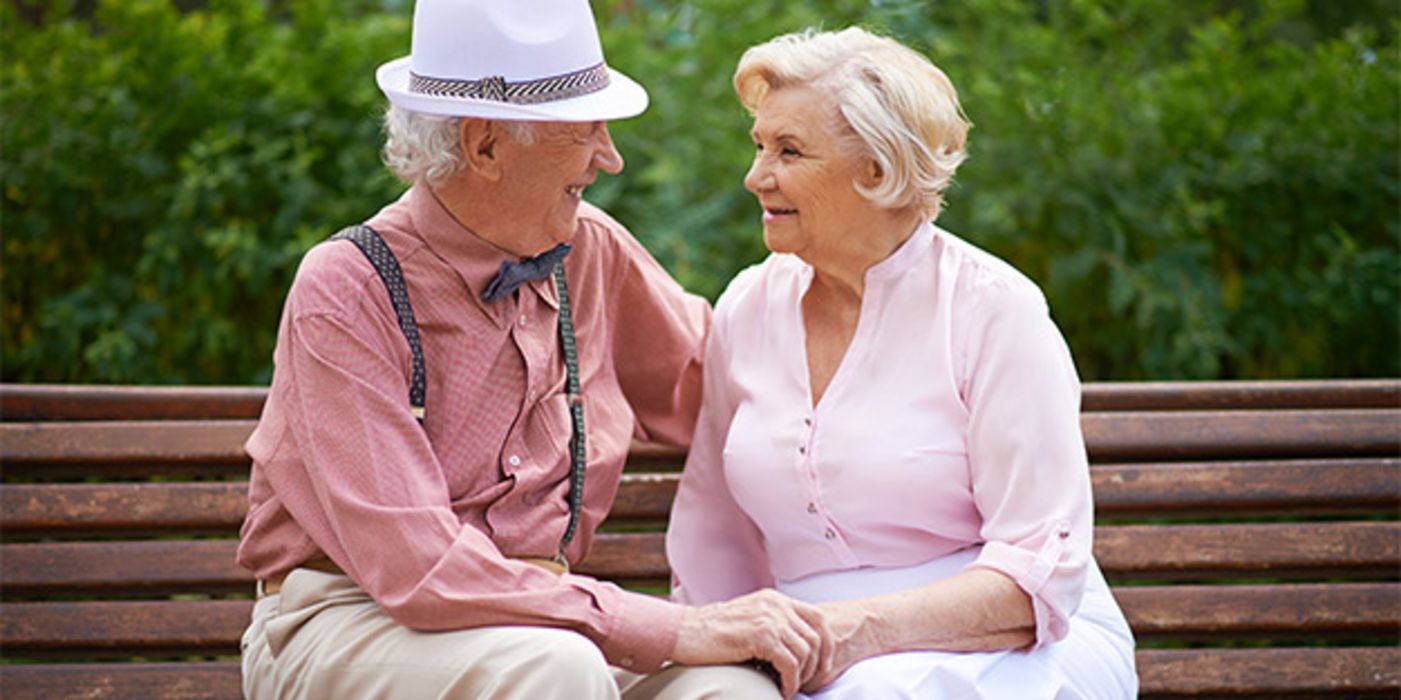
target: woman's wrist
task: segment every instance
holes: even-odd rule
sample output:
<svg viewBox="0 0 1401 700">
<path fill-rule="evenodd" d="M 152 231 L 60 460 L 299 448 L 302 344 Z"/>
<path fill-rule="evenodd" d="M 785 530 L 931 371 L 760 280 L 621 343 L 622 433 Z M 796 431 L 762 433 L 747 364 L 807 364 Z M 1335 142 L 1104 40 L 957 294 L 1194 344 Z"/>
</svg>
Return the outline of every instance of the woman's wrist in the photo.
<svg viewBox="0 0 1401 700">
<path fill-rule="evenodd" d="M 848 664 L 868 657 L 885 653 L 890 650 L 883 648 L 882 640 L 887 636 L 883 628 L 884 621 L 868 600 L 842 601 L 828 604 L 827 610 L 838 649 L 837 658 Z"/>
</svg>

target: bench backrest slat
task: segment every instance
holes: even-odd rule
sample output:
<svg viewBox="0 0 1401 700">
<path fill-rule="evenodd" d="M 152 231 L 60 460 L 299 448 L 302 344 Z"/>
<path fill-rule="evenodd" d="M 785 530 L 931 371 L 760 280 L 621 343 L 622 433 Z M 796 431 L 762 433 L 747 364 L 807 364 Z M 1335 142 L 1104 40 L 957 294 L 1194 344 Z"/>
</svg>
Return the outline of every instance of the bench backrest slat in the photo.
<svg viewBox="0 0 1401 700">
<path fill-rule="evenodd" d="M 1395 603 L 1401 583 L 1362 583 L 1358 584 L 1293 584 L 1277 586 L 1152 586 L 1119 588 L 1116 596 L 1139 640 L 1257 640 L 1330 637 L 1341 639 L 1389 635 L 1401 622 Z M 246 600 L 156 602 L 144 601 L 24 602 L 0 604 L 0 641 L 11 654 L 97 654 L 126 647 L 150 653 L 235 654 L 252 603 Z M 201 615 L 199 620 L 182 619 L 186 615 Z"/>
<path fill-rule="evenodd" d="M 1083 385 L 1082 406 L 1084 411 L 1113 411 L 1326 408 L 1401 408 L 1401 383 L 1391 379 L 1361 380 L 1328 380 L 1184 382 L 1093 382 Z M 5 384 L 0 385 L 0 415 L 7 421 L 58 420 L 219 419 L 258 418 L 267 395 L 267 388 L 238 386 L 179 387 L 103 385 Z"/>
<path fill-rule="evenodd" d="M 1227 528 L 1205 525 L 1097 526 L 1095 553 L 1108 578 L 1116 582 L 1139 579 L 1195 581 L 1235 577 L 1262 577 L 1309 580 L 1344 574 L 1359 578 L 1394 579 L 1401 532 L 1401 522 L 1330 522 L 1238 525 Z M 16 543 L 0 545 L 0 574 L 6 582 L 6 597 L 88 594 L 122 595 L 191 592 L 227 593 L 250 592 L 253 582 L 250 574 L 233 563 L 237 543 L 234 539 Z M 614 580 L 664 587 L 670 577 L 660 533 L 604 533 L 599 534 L 590 557 L 575 567 L 581 572 Z"/>
<path fill-rule="evenodd" d="M 1401 453 L 1401 409 L 1388 409 L 1168 412 L 1085 413 L 1081 418 L 1088 450 L 1094 462 L 1232 458 L 1380 456 L 1393 457 Z M 75 463 L 89 465 L 108 463 L 248 463 L 241 447 L 256 423 L 251 420 L 219 421 L 105 421 L 62 423 L 0 423 L 0 460 L 10 464 Z M 650 456 L 665 459 L 667 451 L 658 449 Z"/>
</svg>

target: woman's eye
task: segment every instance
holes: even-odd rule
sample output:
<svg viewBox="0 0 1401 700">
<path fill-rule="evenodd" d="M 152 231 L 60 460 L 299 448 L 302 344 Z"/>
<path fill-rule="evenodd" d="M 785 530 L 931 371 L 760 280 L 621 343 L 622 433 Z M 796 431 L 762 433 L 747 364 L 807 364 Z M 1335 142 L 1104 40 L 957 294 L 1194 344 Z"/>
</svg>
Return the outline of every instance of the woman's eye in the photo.
<svg viewBox="0 0 1401 700">
<path fill-rule="evenodd" d="M 784 147 L 781 151 L 781 155 L 788 156 L 796 156 L 800 155 L 797 149 L 790 147 Z"/>
</svg>

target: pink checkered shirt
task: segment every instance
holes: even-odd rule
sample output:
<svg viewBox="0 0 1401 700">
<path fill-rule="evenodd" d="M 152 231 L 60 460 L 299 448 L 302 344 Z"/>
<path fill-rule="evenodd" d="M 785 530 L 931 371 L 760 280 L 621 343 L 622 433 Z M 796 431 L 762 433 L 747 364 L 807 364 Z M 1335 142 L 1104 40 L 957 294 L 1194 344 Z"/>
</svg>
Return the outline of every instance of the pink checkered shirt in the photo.
<svg viewBox="0 0 1401 700">
<path fill-rule="evenodd" d="M 246 446 L 254 464 L 238 562 L 265 580 L 316 556 L 329 556 L 398 622 L 421 631 L 496 625 L 539 625 L 574 629 L 595 641 L 610 661 L 643 672 L 659 667 L 673 648 L 682 613 L 678 605 L 581 576 L 554 574 L 510 557 L 551 557 L 568 523 L 569 417 L 563 388 L 565 375 L 557 333 L 558 299 L 551 281 L 535 281 L 494 305 L 480 301 L 479 292 L 509 255 L 463 228 L 421 184 L 367 222 L 381 234 L 401 264 L 421 332 L 427 372 L 426 422 L 421 427 L 408 408 L 410 354 L 382 282 L 364 256 L 349 241 L 324 242 L 306 254 L 289 293 L 279 331 L 271 391 L 260 422 Z M 565 553 L 573 563 L 585 558 L 615 493 L 632 439 L 688 444 L 698 405 L 702 346 L 710 315 L 705 300 L 685 293 L 617 222 L 585 203 L 566 264 L 576 329 L 587 426 L 587 475 L 580 529 Z"/>
</svg>

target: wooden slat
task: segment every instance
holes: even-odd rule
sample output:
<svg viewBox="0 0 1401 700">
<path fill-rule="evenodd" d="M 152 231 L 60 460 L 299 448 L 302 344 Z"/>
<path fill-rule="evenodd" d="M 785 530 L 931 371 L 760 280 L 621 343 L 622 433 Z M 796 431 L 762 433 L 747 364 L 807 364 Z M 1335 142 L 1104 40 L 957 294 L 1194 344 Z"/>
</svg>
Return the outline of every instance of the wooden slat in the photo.
<svg viewBox="0 0 1401 700">
<path fill-rule="evenodd" d="M 1214 410 L 1271 409 L 1297 408 L 1304 409 L 1401 408 L 1401 379 L 1346 380 L 1325 379 L 1318 380 L 1140 382 L 1102 382 L 1085 384 L 1082 393 L 1082 411 Z"/>
<path fill-rule="evenodd" d="M 1097 513 L 1100 518 L 1201 516 L 1228 513 L 1239 517 L 1284 514 L 1391 513 L 1401 506 L 1401 458 L 1102 465 L 1091 470 Z M 246 509 L 246 481 L 215 482 L 10 484 L 0 491 L 0 517 L 7 538 L 61 535 L 148 533 L 153 531 L 202 532 L 234 532 L 240 525 Z M 608 524 L 665 523 L 681 475 L 674 473 L 624 473 Z"/>
<path fill-rule="evenodd" d="M 1096 557 L 1107 575 L 1117 580 L 1150 578 L 1184 580 L 1262 577 L 1296 578 L 1352 576 L 1393 579 L 1397 572 L 1401 522 L 1334 522 L 1278 524 L 1103 526 L 1096 529 Z M 6 584 L 4 594 L 13 597 L 80 593 L 223 592 L 247 591 L 252 582 L 248 573 L 234 564 L 235 540 L 159 540 L 145 541 L 19 543 L 0 546 L 0 571 Z M 662 531 L 641 533 L 600 533 L 589 558 L 577 566 L 578 571 L 603 578 L 648 585 L 664 584 L 669 578 Z"/>
<path fill-rule="evenodd" d="M 666 558 L 664 534 L 660 532 L 652 533 L 601 534 L 596 541 L 590 555 L 574 568 L 579 572 L 592 576 L 631 584 L 661 586 L 669 585 L 670 571 Z"/>
<path fill-rule="evenodd" d="M 0 687 L 8 700 L 242 700 L 241 671 L 237 662 L 188 662 L 182 663 L 24 664 L 0 665 Z"/>
<path fill-rule="evenodd" d="M 56 420 L 257 419 L 267 395 L 267 388 L 252 386 L 152 386 L 35 384 L 0 384 L 0 414 L 6 422 Z"/>
<path fill-rule="evenodd" d="M 1401 409 L 1317 410 L 1083 413 L 1081 422 L 1092 462 L 1244 458 L 1385 456 L 1390 457 L 1401 455 Z"/>
<path fill-rule="evenodd" d="M 246 512 L 248 485 L 246 481 L 224 482 L 184 482 L 72 484 L 7 484 L 0 492 L 0 523 L 4 523 L 5 537 L 79 533 L 83 534 L 169 532 L 185 533 L 237 531 Z"/>
<path fill-rule="evenodd" d="M 1345 380 L 1317 380 L 1138 382 L 1089 382 L 1082 389 L 1084 411 L 1209 410 L 1300 408 L 1401 408 L 1401 379 Z M 248 386 L 152 386 L 29 384 L 0 384 L 0 418 L 6 421 L 61 420 L 105 420 L 258 418 L 267 394 L 266 387 Z"/>
<path fill-rule="evenodd" d="M 1142 700 L 1175 700 L 1179 698 L 1294 698 L 1332 695 L 1353 698 L 1395 698 L 1401 690 L 1401 648 L 1347 648 L 1138 650 L 1137 660 Z M 0 686 L 10 700 L 75 700 L 92 698 L 100 700 L 238 700 L 241 696 L 239 667 L 234 662 L 200 662 L 192 663 L 126 664 L 0 665 Z"/>
<path fill-rule="evenodd" d="M 238 540 L 169 540 L 25 543 L 0 545 L 0 577 L 5 583 L 3 594 L 8 597 L 75 595 L 157 594 L 193 592 L 212 593 L 252 593 L 254 584 L 251 574 L 234 562 Z"/>
<path fill-rule="evenodd" d="M 1180 698 L 1256 698 L 1273 700 L 1330 696 L 1348 698 L 1397 698 L 1401 691 L 1401 647 L 1340 647 L 1334 648 L 1209 649 L 1150 649 L 1137 651 L 1141 700 L 1176 700 Z"/>
<path fill-rule="evenodd" d="M 8 656 L 21 656 L 54 654 L 191 655 L 237 654 L 239 638 L 249 619 L 252 600 L 176 600 L 167 601 L 25 602 L 0 604 L 0 645 Z"/>
<path fill-rule="evenodd" d="M 127 482 L 56 484 L 7 484 L 0 491 L 0 517 L 6 540 L 20 537 L 143 534 L 153 532 L 206 533 L 236 533 L 247 510 L 247 481 L 220 482 Z M 680 478 L 677 473 L 626 473 L 623 477 L 608 521 L 609 525 L 664 524 Z"/>
<path fill-rule="evenodd" d="M 614 502 L 605 525 L 645 522 L 666 524 L 680 479 L 680 473 L 623 473 Z"/>
<path fill-rule="evenodd" d="M 1101 568 L 1109 577 L 1186 579 L 1235 577 L 1356 576 L 1395 578 L 1400 560 L 1401 522 L 1339 522 L 1208 525 L 1133 525 L 1096 527 L 1094 552 Z"/>
<path fill-rule="evenodd" d="M 157 594 L 198 592 L 211 593 L 252 592 L 253 576 L 234 562 L 237 540 L 147 540 L 143 541 L 76 542 L 43 542 L 0 545 L 0 576 L 5 582 L 3 593 L 8 597 L 75 595 Z M 665 584 L 669 579 L 662 532 L 644 533 L 600 533 L 589 558 L 575 568 L 582 573 L 622 582 L 654 585 Z"/>
<path fill-rule="evenodd" d="M 1096 516 L 1100 519 L 1135 517 L 1148 518 L 1231 515 L 1238 516 L 1369 513 L 1395 513 L 1401 506 L 1401 458 L 1375 458 L 1371 459 L 1298 460 L 1097 465 L 1091 470 Z"/>
<path fill-rule="evenodd" d="M 1122 586 L 1113 590 L 1138 640 L 1181 639 L 1214 641 L 1249 638 L 1392 638 L 1401 626 L 1401 583 L 1332 583 L 1326 584 L 1217 585 L 1209 586 Z"/>
<path fill-rule="evenodd" d="M 1082 419 L 1087 445 L 1093 461 L 1292 457 L 1401 456 L 1401 408 L 1324 411 L 1292 410 L 1268 411 L 1086 413 Z M 247 463 L 241 446 L 256 423 L 250 420 L 217 421 L 110 421 L 71 423 L 0 423 L 0 460 L 11 462 L 89 463 L 120 462 L 204 462 Z M 640 464 L 649 460 L 675 463 L 679 452 L 669 447 L 636 445 L 635 460 Z"/>
<path fill-rule="evenodd" d="M 255 426 L 254 420 L 222 420 L 218 421 L 113 421 L 70 423 L 0 423 L 0 460 L 7 462 L 102 463 L 111 462 L 222 462 L 245 463 L 249 460 L 241 447 Z"/>
</svg>

